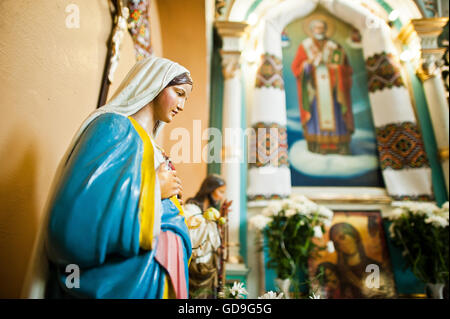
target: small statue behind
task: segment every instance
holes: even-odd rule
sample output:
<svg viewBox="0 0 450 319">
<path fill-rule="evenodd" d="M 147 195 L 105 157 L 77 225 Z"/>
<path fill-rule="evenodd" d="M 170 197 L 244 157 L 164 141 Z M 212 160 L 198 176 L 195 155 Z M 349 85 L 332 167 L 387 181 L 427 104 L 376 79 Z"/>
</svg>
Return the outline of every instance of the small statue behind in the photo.
<svg viewBox="0 0 450 319">
<path fill-rule="evenodd" d="M 189 284 L 190 298 L 201 299 L 212 299 L 217 297 L 223 283 L 224 247 L 224 241 L 226 218 L 232 201 L 225 201 L 225 194 L 226 188 L 225 181 L 220 177 L 216 175 L 209 175 L 203 182 L 199 190 L 195 196 L 187 200 L 184 209 L 188 226 L 193 249 L 192 258 L 189 268 Z"/>
</svg>

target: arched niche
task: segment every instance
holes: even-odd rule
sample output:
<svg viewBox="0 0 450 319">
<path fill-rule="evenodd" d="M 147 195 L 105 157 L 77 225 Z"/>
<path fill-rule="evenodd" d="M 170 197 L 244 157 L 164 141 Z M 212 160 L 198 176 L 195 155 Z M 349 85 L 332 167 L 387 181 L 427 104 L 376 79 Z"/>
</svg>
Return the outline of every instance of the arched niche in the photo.
<svg viewBox="0 0 450 319">
<path fill-rule="evenodd" d="M 403 23 L 407 23 L 410 19 L 423 18 L 421 11 L 413 0 L 408 1 L 402 0 L 353 0 L 355 5 L 364 7 L 372 11 L 372 13 L 377 14 L 381 17 L 385 16 L 387 18 L 389 12 L 386 12 L 385 8 L 389 7 L 398 12 L 398 18 Z M 277 6 L 280 1 L 266 0 L 241 0 L 237 1 L 233 1 L 230 6 L 225 15 L 224 18 L 230 21 L 244 21 L 248 19 L 250 15 L 261 16 L 263 12 L 270 10 L 272 7 Z M 318 4 L 328 2 L 327 0 L 311 0 L 310 2 L 316 3 Z"/>
<path fill-rule="evenodd" d="M 286 0 L 267 10 L 258 25 L 258 37 L 255 42 L 261 57 L 258 65 L 271 64 L 273 71 L 273 78 L 269 75 L 267 83 L 261 86 L 255 85 L 249 93 L 252 94 L 249 121 L 251 127 L 278 127 L 280 131 L 280 147 L 273 156 L 280 156 L 287 152 L 287 146 L 283 139 L 286 122 L 286 99 L 284 89 L 279 80 L 282 70 L 282 52 L 281 33 L 284 28 L 293 21 L 308 16 L 320 5 L 337 18 L 359 30 L 362 36 L 362 48 L 368 71 L 369 97 L 375 127 L 377 131 L 377 140 L 383 177 L 388 194 L 395 199 L 431 199 L 433 195 L 432 191 L 431 172 L 408 90 L 402 81 L 394 81 L 402 74 L 398 59 L 399 54 L 393 40 L 391 29 L 384 21 L 365 6 L 348 0 L 311 1 L 307 0 Z M 278 165 L 253 165 L 248 168 L 248 193 L 249 199 L 270 199 L 288 196 L 291 192 L 290 168 L 281 160 Z M 388 66 L 392 72 L 385 73 L 380 65 Z M 399 145 L 406 145 L 410 145 L 409 149 L 400 149 Z M 260 75 L 257 70 L 256 77 Z"/>
</svg>

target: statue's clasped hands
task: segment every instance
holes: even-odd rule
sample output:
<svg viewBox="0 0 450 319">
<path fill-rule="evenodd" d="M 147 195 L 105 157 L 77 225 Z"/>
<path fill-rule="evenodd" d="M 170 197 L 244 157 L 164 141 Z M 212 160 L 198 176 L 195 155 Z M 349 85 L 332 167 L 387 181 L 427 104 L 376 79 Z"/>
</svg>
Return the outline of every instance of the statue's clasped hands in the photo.
<svg viewBox="0 0 450 319">
<path fill-rule="evenodd" d="M 180 178 L 177 176 L 176 171 L 168 169 L 165 163 L 162 163 L 158 168 L 156 172 L 158 177 L 161 193 L 161 198 L 164 199 L 169 198 L 173 196 L 178 196 L 178 200 L 180 201 L 180 204 L 183 204 L 182 201 L 183 188 L 182 187 Z"/>
</svg>

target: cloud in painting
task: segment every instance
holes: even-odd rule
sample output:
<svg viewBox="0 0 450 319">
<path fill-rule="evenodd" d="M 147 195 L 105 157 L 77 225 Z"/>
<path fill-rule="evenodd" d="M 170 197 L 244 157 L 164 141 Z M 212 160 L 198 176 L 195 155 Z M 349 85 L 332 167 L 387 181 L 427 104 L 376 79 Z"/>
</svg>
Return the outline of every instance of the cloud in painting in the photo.
<svg viewBox="0 0 450 319">
<path fill-rule="evenodd" d="M 310 152 L 307 148 L 307 144 L 305 140 L 301 140 L 294 143 L 289 151 L 289 161 L 293 168 L 306 175 L 321 177 L 341 177 L 339 178 L 352 177 L 361 175 L 378 168 L 378 159 L 376 156 L 367 154 L 355 155 L 342 155 L 334 154 L 324 155 Z"/>
<path fill-rule="evenodd" d="M 294 107 L 296 108 L 287 108 L 286 113 L 287 117 L 290 118 L 299 120 L 300 116 L 300 112 L 298 107 Z"/>
<path fill-rule="evenodd" d="M 288 117 L 287 120 L 287 127 L 289 131 L 298 132 L 302 132 L 303 130 L 301 123 L 298 119 L 294 120 L 293 120 Z"/>
</svg>

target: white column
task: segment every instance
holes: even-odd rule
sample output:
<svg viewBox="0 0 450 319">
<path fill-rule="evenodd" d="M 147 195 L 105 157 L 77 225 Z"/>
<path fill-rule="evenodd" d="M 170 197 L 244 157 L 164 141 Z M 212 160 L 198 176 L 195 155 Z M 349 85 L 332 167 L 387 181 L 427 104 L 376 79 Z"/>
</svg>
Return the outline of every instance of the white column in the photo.
<svg viewBox="0 0 450 319">
<path fill-rule="evenodd" d="M 449 107 L 442 78 L 439 72 L 436 72 L 435 74 L 427 79 L 423 82 L 425 93 L 434 132 L 437 144 L 439 156 L 444 174 L 447 191 L 447 195 L 449 192 Z"/>
<path fill-rule="evenodd" d="M 248 228 L 247 233 L 247 250 L 248 268 L 251 270 L 248 275 L 247 285 L 247 289 L 249 293 L 248 298 L 255 299 L 265 293 L 265 268 L 264 255 L 261 249 L 263 246 L 263 237 L 259 230 Z M 249 204 L 247 212 L 247 218 L 249 219 L 256 215 L 261 214 L 263 209 L 268 203 L 264 201 L 257 201 Z"/>
<path fill-rule="evenodd" d="M 438 61 L 440 61 L 446 49 L 439 46 L 438 39 L 448 21 L 448 17 L 436 17 L 432 18 L 414 19 L 404 26 L 398 37 L 402 43 L 408 45 L 409 49 L 413 51 L 421 51 L 412 62 L 415 66 L 418 76 L 422 80 L 426 99 L 429 111 L 438 149 L 437 150 L 443 171 L 446 186 L 447 194 L 449 194 L 449 107 Z"/>
<path fill-rule="evenodd" d="M 239 135 L 241 128 L 241 87 L 239 63 L 240 54 L 222 52 L 224 80 L 223 105 L 223 122 L 222 126 L 223 142 L 223 155 L 222 174 L 226 181 L 227 185 L 226 198 L 233 201 L 228 221 L 229 249 L 229 262 L 234 263 L 239 263 L 241 259 L 239 252 L 240 209 L 241 185 L 240 166 L 242 151 L 242 147 Z"/>
<path fill-rule="evenodd" d="M 438 149 L 437 150 L 443 171 L 447 192 L 449 195 L 449 107 L 438 61 L 442 61 L 441 60 L 446 48 L 439 47 L 438 38 L 448 21 L 447 17 L 433 18 L 413 20 L 412 24 L 420 42 L 421 58 L 417 72 L 423 83 L 425 95 L 430 115 Z"/>
<path fill-rule="evenodd" d="M 226 181 L 227 185 L 226 198 L 233 201 L 228 219 L 228 252 L 229 250 L 228 262 L 232 264 L 241 264 L 243 260 L 239 253 L 240 245 L 240 205 L 241 191 L 246 191 L 241 189 L 241 163 L 243 160 L 242 143 L 240 134 L 242 126 L 241 119 L 242 107 L 242 91 L 240 65 L 241 49 L 241 37 L 247 25 L 244 23 L 225 21 L 216 21 L 215 25 L 223 40 L 223 44 L 221 52 L 222 60 L 222 68 L 224 79 L 223 106 L 223 120 L 222 129 L 223 139 L 222 174 Z"/>
</svg>

